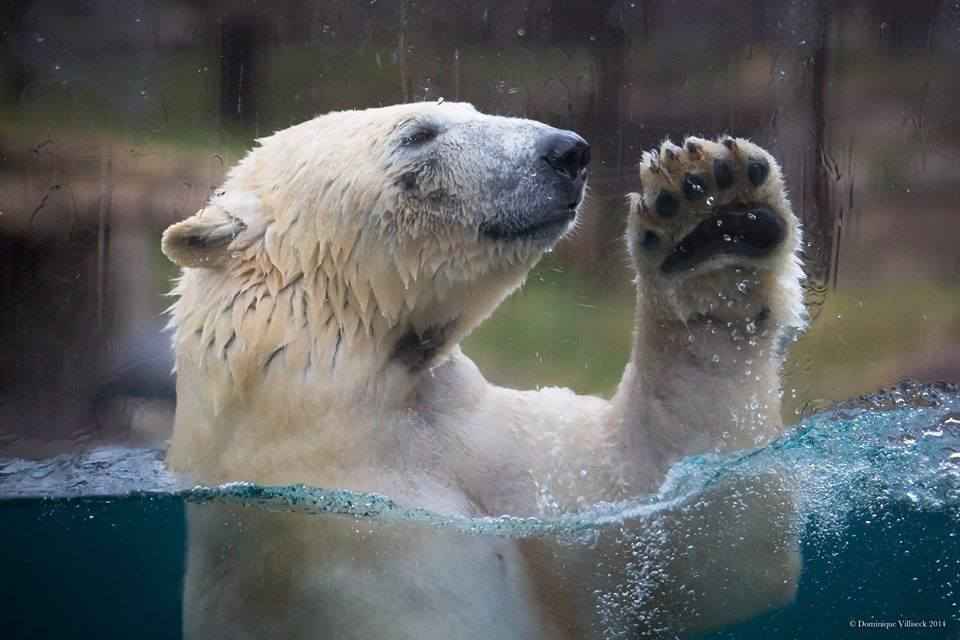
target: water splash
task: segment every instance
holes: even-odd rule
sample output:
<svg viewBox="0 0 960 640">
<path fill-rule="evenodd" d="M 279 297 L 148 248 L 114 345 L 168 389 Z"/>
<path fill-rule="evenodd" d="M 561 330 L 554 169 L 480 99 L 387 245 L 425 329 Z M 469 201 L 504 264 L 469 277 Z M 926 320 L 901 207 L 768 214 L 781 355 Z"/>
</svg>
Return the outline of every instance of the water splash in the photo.
<svg viewBox="0 0 960 640">
<path fill-rule="evenodd" d="M 921 509 L 960 509 L 960 392 L 955 385 L 904 384 L 842 404 L 804 419 L 793 431 L 762 449 L 731 454 L 694 456 L 675 465 L 657 495 L 616 504 L 600 504 L 583 511 L 546 518 L 505 516 L 478 518 L 445 515 L 402 506 L 386 496 L 343 490 L 331 490 L 303 485 L 265 486 L 240 482 L 213 487 L 184 485 L 184 480 L 165 470 L 162 451 L 108 446 L 76 455 L 64 455 L 46 460 L 0 459 L 0 499 L 33 498 L 118 497 L 128 495 L 175 495 L 190 503 L 221 502 L 249 504 L 266 509 L 396 520 L 408 519 L 480 534 L 519 536 L 580 533 L 667 509 L 731 477 L 778 471 L 788 478 L 804 521 L 818 520 L 817 536 L 841 534 L 838 524 L 851 510 L 900 500 Z"/>
</svg>

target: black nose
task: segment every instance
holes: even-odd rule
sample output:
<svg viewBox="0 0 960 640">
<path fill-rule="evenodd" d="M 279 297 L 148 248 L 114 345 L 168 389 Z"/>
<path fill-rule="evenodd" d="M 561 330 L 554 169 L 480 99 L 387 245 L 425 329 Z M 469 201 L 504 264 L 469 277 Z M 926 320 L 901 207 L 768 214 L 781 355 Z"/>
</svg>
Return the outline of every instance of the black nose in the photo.
<svg viewBox="0 0 960 640">
<path fill-rule="evenodd" d="M 572 180 L 576 179 L 588 165 L 590 161 L 590 146 L 582 137 L 570 131 L 557 131 L 549 134 L 540 141 L 539 146 L 542 158 L 558 173 Z"/>
</svg>

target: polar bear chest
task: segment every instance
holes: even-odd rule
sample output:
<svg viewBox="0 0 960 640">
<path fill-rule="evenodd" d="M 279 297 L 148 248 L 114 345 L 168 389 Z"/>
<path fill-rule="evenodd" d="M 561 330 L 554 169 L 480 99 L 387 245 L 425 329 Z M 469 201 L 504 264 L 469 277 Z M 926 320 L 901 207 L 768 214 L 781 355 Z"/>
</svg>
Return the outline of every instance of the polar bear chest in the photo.
<svg viewBox="0 0 960 640">
<path fill-rule="evenodd" d="M 251 508 L 209 504 L 190 506 L 188 564 L 184 609 L 185 636 L 193 638 L 228 638 L 257 637 L 371 639 L 489 638 L 493 637 L 530 638 L 557 637 L 542 617 L 528 570 L 515 541 L 506 538 L 479 536 L 416 522 L 381 521 L 328 514 L 277 513 Z"/>
</svg>

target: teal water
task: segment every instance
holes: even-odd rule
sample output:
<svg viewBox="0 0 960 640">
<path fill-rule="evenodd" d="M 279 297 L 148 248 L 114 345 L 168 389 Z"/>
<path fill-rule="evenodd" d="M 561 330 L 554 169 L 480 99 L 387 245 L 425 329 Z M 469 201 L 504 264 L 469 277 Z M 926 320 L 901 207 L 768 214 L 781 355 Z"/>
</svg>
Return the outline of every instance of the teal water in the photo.
<svg viewBox="0 0 960 640">
<path fill-rule="evenodd" d="M 703 637 L 716 638 L 960 638 L 960 392 L 953 386 L 906 385 L 805 418 L 790 434 L 767 447 L 745 455 L 693 457 L 675 466 L 663 491 L 654 498 L 546 520 L 526 518 L 455 518 L 401 508 L 382 496 L 302 487 L 260 487 L 242 483 L 213 488 L 183 488 L 164 471 L 160 451 L 108 448 L 44 461 L 0 460 L 0 627 L 3 638 L 180 638 L 185 545 L 185 504 L 190 503 L 237 503 L 272 511 L 304 511 L 319 519 L 339 514 L 382 522 L 415 520 L 428 525 L 459 530 L 465 535 L 560 536 L 587 545 L 596 530 L 615 525 L 626 514 L 643 516 L 733 476 L 777 470 L 789 478 L 798 506 L 804 565 L 798 599 L 790 606 Z"/>
</svg>

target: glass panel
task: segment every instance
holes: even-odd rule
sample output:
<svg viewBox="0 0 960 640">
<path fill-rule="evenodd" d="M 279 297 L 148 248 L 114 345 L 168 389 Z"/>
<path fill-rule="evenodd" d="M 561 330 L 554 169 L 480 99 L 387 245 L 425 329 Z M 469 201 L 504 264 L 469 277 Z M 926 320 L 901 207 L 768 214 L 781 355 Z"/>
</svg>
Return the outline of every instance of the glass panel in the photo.
<svg viewBox="0 0 960 640">
<path fill-rule="evenodd" d="M 0 424 L 1 624 L 14 637 L 620 637 L 697 629 L 714 637 L 848 637 L 853 629 L 954 636 L 960 626 L 956 577 L 960 561 L 960 414 L 960 267 L 952 192 L 960 150 L 959 9 L 953 2 L 818 1 L 680 3 L 666 0 L 475 2 L 420 0 L 240 2 L 137 2 L 32 0 L 0 10 Z M 464 403 L 408 407 L 418 418 L 441 415 L 472 428 L 461 451 L 473 476 L 438 474 L 420 456 L 405 465 L 372 457 L 339 473 L 359 421 L 335 424 L 345 435 L 318 449 L 322 431 L 259 440 L 231 469 L 274 467 L 275 473 L 205 473 L 202 450 L 228 451 L 199 437 L 182 454 L 194 476 L 172 473 L 165 462 L 177 404 L 215 383 L 199 376 L 177 390 L 166 307 L 178 270 L 161 251 L 161 232 L 222 197 L 228 173 L 261 138 L 326 112 L 406 103 L 448 106 L 463 100 L 485 113 L 534 119 L 590 141 L 589 191 L 573 229 L 532 268 L 523 286 L 462 342 L 463 352 L 498 386 L 545 391 L 536 402 L 561 403 L 567 396 L 551 386 L 611 399 L 632 355 L 637 299 L 632 260 L 622 240 L 629 216 L 626 194 L 641 190 L 638 162 L 666 137 L 733 135 L 751 140 L 775 156 L 802 227 L 808 328 L 789 339 L 784 367 L 759 385 L 792 430 L 775 442 L 730 442 L 722 421 L 764 421 L 763 402 L 736 402 L 693 382 L 673 385 L 706 436 L 668 471 L 650 464 L 646 485 L 614 486 L 618 470 L 584 440 L 550 440 L 559 420 L 577 422 L 580 410 L 526 410 L 541 440 L 529 451 L 483 439 L 511 427 L 511 413 L 472 419 Z M 260 364 L 271 371 L 271 393 L 243 411 L 209 403 L 225 413 L 190 428 L 254 420 L 262 427 L 285 429 L 296 351 L 277 344 Z M 421 324 L 395 342 L 404 362 L 433 356 L 432 341 L 461 327 Z M 304 141 L 319 156 L 333 148 L 370 154 L 386 137 L 364 142 L 346 127 L 329 139 Z M 448 432 L 401 431 L 393 451 L 431 448 Z M 255 347 L 203 332 L 222 352 Z M 650 448 L 669 449 L 685 435 L 663 430 Z M 377 299 L 401 294 L 409 284 L 398 277 Z M 482 306 L 486 293 L 477 289 L 463 302 Z M 530 151 L 498 156 L 501 169 Z M 330 473 L 297 475 L 298 464 Z M 735 353 L 736 375 L 752 374 Z"/>
</svg>

